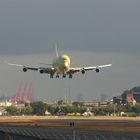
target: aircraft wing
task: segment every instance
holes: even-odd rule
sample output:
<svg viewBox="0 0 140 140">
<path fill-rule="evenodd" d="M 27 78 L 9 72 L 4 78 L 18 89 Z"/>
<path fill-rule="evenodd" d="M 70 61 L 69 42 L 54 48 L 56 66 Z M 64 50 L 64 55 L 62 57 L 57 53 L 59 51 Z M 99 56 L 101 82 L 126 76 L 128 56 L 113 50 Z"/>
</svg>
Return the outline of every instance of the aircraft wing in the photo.
<svg viewBox="0 0 140 140">
<path fill-rule="evenodd" d="M 22 67 L 24 72 L 26 72 L 28 70 L 38 71 L 42 74 L 45 73 L 49 74 L 53 74 L 55 71 L 56 70 L 52 67 L 35 67 L 23 65 L 20 64 L 8 63 L 8 65 L 20 67 Z"/>
<path fill-rule="evenodd" d="M 106 65 L 100 65 L 88 67 L 84 67 L 70 68 L 70 69 L 68 73 L 73 74 L 77 72 L 82 72 L 83 75 L 86 71 L 92 70 L 96 70 L 94 71 L 99 72 L 101 68 L 109 67 L 113 65 L 112 64 L 108 64 Z"/>
<path fill-rule="evenodd" d="M 8 65 L 20 67 L 23 67 L 23 71 L 26 72 L 27 70 L 31 70 L 38 71 L 39 68 L 35 67 L 27 66 L 19 64 L 12 63 L 8 63 Z"/>
</svg>

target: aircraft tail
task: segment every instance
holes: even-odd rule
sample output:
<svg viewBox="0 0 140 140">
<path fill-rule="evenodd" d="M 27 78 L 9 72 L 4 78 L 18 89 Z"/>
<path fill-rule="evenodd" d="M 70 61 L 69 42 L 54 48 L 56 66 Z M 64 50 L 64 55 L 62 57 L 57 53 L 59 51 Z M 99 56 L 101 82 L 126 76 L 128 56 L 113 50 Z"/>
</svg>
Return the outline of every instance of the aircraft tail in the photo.
<svg viewBox="0 0 140 140">
<path fill-rule="evenodd" d="M 58 57 L 58 52 L 57 43 L 55 43 L 55 49 L 56 57 Z"/>
</svg>

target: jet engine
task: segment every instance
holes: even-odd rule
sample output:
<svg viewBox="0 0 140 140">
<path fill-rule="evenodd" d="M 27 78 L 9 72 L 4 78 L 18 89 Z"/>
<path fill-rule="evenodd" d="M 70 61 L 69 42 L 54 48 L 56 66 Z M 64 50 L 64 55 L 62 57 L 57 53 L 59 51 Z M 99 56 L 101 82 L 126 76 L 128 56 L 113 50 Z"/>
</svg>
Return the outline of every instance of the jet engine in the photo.
<svg viewBox="0 0 140 140">
<path fill-rule="evenodd" d="M 43 74 L 44 72 L 44 70 L 40 70 L 40 74 Z"/>
<path fill-rule="evenodd" d="M 27 70 L 27 68 L 23 68 L 23 72 L 26 72 Z"/>
<path fill-rule="evenodd" d="M 98 73 L 100 70 L 97 68 L 94 70 Z"/>
<path fill-rule="evenodd" d="M 81 72 L 83 74 L 85 74 L 85 69 L 82 69 Z"/>
</svg>

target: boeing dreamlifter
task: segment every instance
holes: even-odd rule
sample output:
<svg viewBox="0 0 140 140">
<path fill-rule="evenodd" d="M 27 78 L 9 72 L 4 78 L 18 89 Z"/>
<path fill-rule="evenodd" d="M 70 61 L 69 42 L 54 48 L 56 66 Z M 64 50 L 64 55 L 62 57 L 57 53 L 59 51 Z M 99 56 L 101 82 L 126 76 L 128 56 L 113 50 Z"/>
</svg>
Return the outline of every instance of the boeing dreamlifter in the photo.
<svg viewBox="0 0 140 140">
<path fill-rule="evenodd" d="M 63 54 L 59 56 L 58 57 L 58 52 L 56 47 L 56 58 L 53 60 L 52 64 L 44 64 L 49 66 L 44 67 L 33 67 L 22 65 L 10 63 L 8 63 L 8 65 L 17 66 L 23 67 L 23 72 L 26 72 L 28 70 L 38 71 L 42 74 L 49 74 L 51 79 L 52 78 L 53 78 L 55 74 L 56 78 L 59 78 L 60 73 L 64 79 L 68 74 L 69 78 L 72 78 L 74 73 L 82 72 L 80 73 L 85 74 L 85 72 L 90 70 L 94 70 L 98 73 L 99 72 L 101 68 L 109 67 L 113 65 L 112 64 L 102 65 L 86 67 L 71 67 L 71 60 L 69 56 L 65 54 Z"/>
</svg>

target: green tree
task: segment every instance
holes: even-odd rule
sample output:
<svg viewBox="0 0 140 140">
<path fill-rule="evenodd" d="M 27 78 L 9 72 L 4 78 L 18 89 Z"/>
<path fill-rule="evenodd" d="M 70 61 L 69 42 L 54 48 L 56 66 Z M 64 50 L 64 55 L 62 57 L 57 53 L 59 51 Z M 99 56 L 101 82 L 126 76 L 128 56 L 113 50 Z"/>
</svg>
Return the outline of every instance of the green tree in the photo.
<svg viewBox="0 0 140 140">
<path fill-rule="evenodd" d="M 27 106 L 23 109 L 22 109 L 21 113 L 23 114 L 27 114 L 28 115 L 33 113 L 33 108 L 31 106 Z"/>
<path fill-rule="evenodd" d="M 127 112 L 131 112 L 132 110 L 132 106 L 134 106 L 130 103 L 128 103 L 126 109 Z"/>
<path fill-rule="evenodd" d="M 17 108 L 13 106 L 10 106 L 6 108 L 7 113 L 11 115 L 15 115 L 17 113 L 18 109 Z"/>
<path fill-rule="evenodd" d="M 47 104 L 42 102 L 43 101 L 37 101 L 39 102 L 35 102 L 31 103 L 31 106 L 33 110 L 33 114 L 40 115 L 45 115 L 45 111 L 47 110 Z"/>
<path fill-rule="evenodd" d="M 65 106 L 62 107 L 65 113 L 68 114 L 66 113 L 71 113 L 75 112 L 74 107 L 69 105 Z"/>
<path fill-rule="evenodd" d="M 83 102 L 73 102 L 72 105 L 79 106 L 83 106 Z"/>
<path fill-rule="evenodd" d="M 140 113 L 140 104 L 138 104 L 136 105 L 137 113 Z"/>
<path fill-rule="evenodd" d="M 47 109 L 48 107 L 48 112 L 49 112 L 53 115 L 57 114 L 56 113 L 57 107 L 56 105 L 48 105 Z"/>
<path fill-rule="evenodd" d="M 114 111 L 114 106 L 111 104 L 107 105 L 104 109 L 104 111 L 107 115 L 108 112 L 108 114 L 112 114 Z"/>
<path fill-rule="evenodd" d="M 77 107 L 77 112 L 80 113 L 84 113 L 86 110 L 86 108 L 81 106 L 82 107 Z"/>
<path fill-rule="evenodd" d="M 91 110 L 91 113 L 92 111 L 95 115 L 98 114 L 99 110 L 99 107 L 93 106 Z"/>
<path fill-rule="evenodd" d="M 131 111 L 136 113 L 140 113 L 140 104 L 136 104 L 135 106 L 132 106 L 132 110 Z"/>
<path fill-rule="evenodd" d="M 140 92 L 140 86 L 136 87 L 135 87 L 131 89 L 133 92 Z"/>
</svg>

